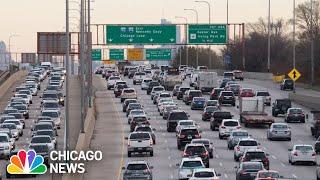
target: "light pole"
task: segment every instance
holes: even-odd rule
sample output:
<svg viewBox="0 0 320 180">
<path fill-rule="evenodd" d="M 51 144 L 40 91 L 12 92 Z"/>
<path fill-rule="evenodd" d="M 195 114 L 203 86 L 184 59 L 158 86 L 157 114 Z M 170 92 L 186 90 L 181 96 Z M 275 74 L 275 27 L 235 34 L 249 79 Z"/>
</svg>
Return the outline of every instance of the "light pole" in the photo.
<svg viewBox="0 0 320 180">
<path fill-rule="evenodd" d="M 9 36 L 8 46 L 9 56 L 9 60 L 8 65 L 9 63 L 9 70 L 11 74 L 11 38 L 20 36 L 17 34 L 13 34 Z"/>
<path fill-rule="evenodd" d="M 267 67 L 267 71 L 270 72 L 270 49 L 271 47 L 270 48 L 271 44 L 271 21 L 270 23 L 271 19 L 270 21 L 271 17 L 270 18 L 271 14 L 271 4 L 270 0 L 268 0 L 269 4 L 268 2 L 268 50 L 267 54 L 268 52 Z"/>
<path fill-rule="evenodd" d="M 295 36 L 296 20 L 296 2 L 297 1 L 293 0 L 293 67 L 295 70 L 296 66 L 296 47 Z M 295 93 L 295 84 L 294 82 L 293 93 Z"/>
<path fill-rule="evenodd" d="M 200 3 L 204 3 L 208 5 L 209 14 L 208 18 L 209 22 L 210 25 L 211 23 L 211 6 L 209 2 L 207 1 L 196 1 L 194 2 Z M 212 66 L 211 57 L 211 45 L 209 45 L 209 51 L 208 49 L 209 59 L 209 68 L 213 67 Z"/>
<path fill-rule="evenodd" d="M 69 148 L 69 143 L 68 145 L 69 139 L 69 75 L 69 67 L 70 47 L 69 40 L 70 42 L 69 31 L 69 0 L 66 0 L 66 39 L 67 43 L 66 50 L 66 104 L 65 113 L 65 117 L 64 126 L 65 124 L 64 131 L 64 135 L 65 133 L 64 140 L 64 149 L 66 152 Z"/>
<path fill-rule="evenodd" d="M 313 23 L 313 0 L 310 0 L 310 23 L 311 33 L 310 31 L 311 35 L 310 37 L 311 43 L 311 84 L 313 87 L 314 83 L 314 38 Z"/>
<path fill-rule="evenodd" d="M 183 9 L 186 11 L 191 11 L 195 13 L 196 17 L 196 23 L 198 24 L 199 23 L 198 18 L 198 11 L 195 9 Z M 196 47 L 196 67 L 198 67 L 199 63 L 199 59 L 198 48 L 198 44 Z"/>
<path fill-rule="evenodd" d="M 185 26 L 185 36 L 186 40 L 185 38 L 186 43 L 185 41 L 186 53 L 186 64 L 188 67 L 188 53 L 187 40 L 188 36 L 187 38 L 187 29 Z M 187 26 L 188 22 L 188 19 L 185 17 L 179 16 L 175 16 L 176 19 L 180 19 L 178 18 L 183 19 L 184 19 Z"/>
</svg>

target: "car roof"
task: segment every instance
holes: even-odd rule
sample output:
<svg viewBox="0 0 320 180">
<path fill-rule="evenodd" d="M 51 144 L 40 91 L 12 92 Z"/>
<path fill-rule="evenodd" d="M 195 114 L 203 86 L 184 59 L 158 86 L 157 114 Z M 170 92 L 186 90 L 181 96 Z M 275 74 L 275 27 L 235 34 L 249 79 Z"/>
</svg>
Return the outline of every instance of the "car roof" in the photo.
<svg viewBox="0 0 320 180">
<path fill-rule="evenodd" d="M 193 146 L 198 146 L 205 147 L 203 144 L 199 143 L 190 143 L 186 145 L 186 147 Z"/>
<path fill-rule="evenodd" d="M 202 159 L 199 157 L 186 157 L 182 158 L 181 162 L 192 161 L 201 161 L 202 163 Z"/>
<path fill-rule="evenodd" d="M 216 171 L 212 168 L 197 168 L 199 169 L 194 169 L 193 171 L 194 173 L 199 172 L 214 172 Z"/>
<path fill-rule="evenodd" d="M 183 126 L 182 125 L 181 130 L 188 130 L 192 129 L 197 130 L 198 129 L 197 126 Z"/>
<path fill-rule="evenodd" d="M 225 122 L 231 122 L 229 121 L 235 122 L 239 122 L 239 120 L 235 119 L 223 119 L 222 123 Z"/>
<path fill-rule="evenodd" d="M 263 150 L 259 149 L 246 149 L 245 153 L 248 152 L 264 152 L 265 153 Z"/>
<path fill-rule="evenodd" d="M 132 161 L 128 162 L 128 166 L 130 164 L 148 164 L 146 161 L 142 160 L 134 160 L 136 161 Z"/>
</svg>

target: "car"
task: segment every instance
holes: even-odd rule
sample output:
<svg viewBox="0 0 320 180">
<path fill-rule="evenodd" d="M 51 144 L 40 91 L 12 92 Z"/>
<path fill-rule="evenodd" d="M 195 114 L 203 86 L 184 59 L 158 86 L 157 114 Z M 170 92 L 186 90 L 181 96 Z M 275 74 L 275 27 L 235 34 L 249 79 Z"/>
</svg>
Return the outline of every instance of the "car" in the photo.
<svg viewBox="0 0 320 180">
<path fill-rule="evenodd" d="M 231 91 L 221 91 L 218 99 L 219 100 L 219 104 L 221 105 L 225 104 L 229 104 L 233 106 L 235 106 L 235 96 L 233 92 Z"/>
<path fill-rule="evenodd" d="M 202 120 L 204 121 L 208 121 L 209 119 L 209 122 L 212 117 L 214 112 L 219 111 L 220 111 L 220 108 L 216 106 L 208 106 L 204 108 L 202 115 Z"/>
<path fill-rule="evenodd" d="M 223 91 L 225 87 L 228 82 L 233 81 L 228 78 L 224 78 L 220 81 L 220 85 L 219 88 L 223 88 Z M 219 95 L 219 94 L 218 93 L 218 95 Z"/>
<path fill-rule="evenodd" d="M 156 93 L 155 97 L 153 98 L 153 102 L 154 104 L 158 104 L 159 100 L 162 98 L 172 98 L 171 94 L 167 92 L 159 92 L 161 93 Z"/>
<path fill-rule="evenodd" d="M 205 107 L 214 106 L 215 107 L 219 107 L 220 109 L 220 106 L 218 100 L 207 100 L 205 104 Z"/>
<path fill-rule="evenodd" d="M 305 115 L 302 109 L 300 108 L 290 108 L 287 111 L 286 115 L 285 113 L 285 122 L 289 123 L 292 122 L 298 122 L 305 123 L 305 119 L 306 119 Z"/>
<path fill-rule="evenodd" d="M 260 162 L 243 162 L 241 163 L 240 163 L 239 167 L 236 167 L 236 180 L 254 180 L 258 172 L 262 170 L 265 170 L 263 164 Z"/>
<path fill-rule="evenodd" d="M 135 72 L 134 76 L 133 77 L 133 83 L 134 85 L 139 84 L 141 84 L 143 79 L 146 77 L 146 73 L 144 72 Z"/>
<path fill-rule="evenodd" d="M 55 143 L 49 135 L 35 135 L 31 138 L 30 145 L 37 144 L 44 144 L 48 146 L 49 150 L 53 150 L 55 147 Z"/>
<path fill-rule="evenodd" d="M 58 144 L 55 136 L 55 132 L 51 130 L 39 130 L 33 135 L 35 136 L 39 136 L 43 135 L 48 136 L 50 137 L 55 149 L 57 148 L 57 144 Z"/>
<path fill-rule="evenodd" d="M 296 144 L 298 145 L 294 145 L 292 148 L 288 149 L 289 153 L 289 163 L 293 165 L 294 165 L 299 162 L 304 163 L 311 163 L 312 165 L 316 165 L 317 163 L 316 153 L 312 145 L 300 144 Z"/>
<path fill-rule="evenodd" d="M 145 115 L 147 114 L 143 111 L 145 110 L 139 109 L 135 109 L 137 110 L 131 110 L 128 116 L 128 123 L 129 125 L 134 116 L 141 115 Z"/>
<path fill-rule="evenodd" d="M 147 94 L 148 96 L 150 94 L 153 88 L 153 87 L 160 86 L 160 83 L 157 81 L 152 81 L 148 83 Z"/>
<path fill-rule="evenodd" d="M 241 86 L 238 84 L 230 84 L 226 86 L 225 89 L 227 91 L 232 91 L 236 97 L 237 96 L 238 96 L 241 89 Z"/>
<path fill-rule="evenodd" d="M 239 159 L 244 153 L 247 149 L 256 149 L 260 148 L 259 146 L 260 144 L 255 140 L 251 138 L 243 138 L 239 140 L 237 145 L 234 148 L 234 159 L 235 161 L 239 161 Z"/>
<path fill-rule="evenodd" d="M 41 116 L 46 116 L 50 117 L 52 121 L 53 121 L 55 126 L 59 129 L 60 129 L 61 125 L 61 114 L 59 110 L 44 110 L 41 112 Z"/>
<path fill-rule="evenodd" d="M 278 139 L 284 139 L 290 141 L 291 141 L 291 130 L 289 126 L 285 123 L 272 123 L 270 127 L 267 132 L 267 139 L 271 140 Z"/>
<path fill-rule="evenodd" d="M 207 100 L 203 97 L 193 97 L 191 104 L 191 110 L 199 109 L 203 110 L 201 109 L 204 109 L 206 101 Z"/>
<path fill-rule="evenodd" d="M 203 144 L 209 153 L 209 158 L 213 158 L 213 152 L 214 146 L 213 148 L 213 143 L 208 139 L 200 138 L 202 139 L 193 139 L 191 142 L 191 144 Z"/>
<path fill-rule="evenodd" d="M 42 96 L 39 97 L 43 99 L 42 100 L 41 102 L 42 104 L 44 100 L 53 100 L 57 101 L 59 100 L 59 96 L 58 96 L 57 92 L 51 91 L 44 91 Z"/>
<path fill-rule="evenodd" d="M 235 130 L 231 132 L 230 131 L 230 135 L 227 139 L 227 145 L 229 150 L 233 150 L 234 148 L 238 143 L 240 139 L 246 138 L 250 138 L 250 137 L 249 133 L 245 130 Z"/>
<path fill-rule="evenodd" d="M 184 126 L 186 127 L 181 127 L 180 131 L 178 132 L 177 133 L 177 148 L 180 150 L 187 144 L 191 142 L 194 139 L 200 139 L 201 137 L 200 130 L 199 132 L 198 127 L 188 126 Z"/>
<path fill-rule="evenodd" d="M 256 96 L 259 97 L 263 97 L 264 99 L 264 103 L 269 106 L 271 106 L 271 96 L 269 92 L 267 91 L 257 91 Z"/>
<path fill-rule="evenodd" d="M 116 98 L 120 96 L 121 94 L 123 89 L 128 88 L 130 88 L 125 84 L 118 84 L 120 85 L 116 85 L 114 88 L 114 94 Z"/>
<path fill-rule="evenodd" d="M 2 123 L 5 124 L 12 123 L 16 125 L 19 132 L 19 136 L 22 136 L 23 134 L 23 124 L 17 119 L 10 119 L 6 120 Z"/>
<path fill-rule="evenodd" d="M 192 101 L 194 97 L 202 97 L 202 92 L 199 90 L 187 90 L 189 91 L 185 91 L 185 93 L 183 97 L 183 101 L 184 101 L 186 105 L 189 105 Z"/>
<path fill-rule="evenodd" d="M 210 120 L 210 128 L 212 131 L 216 130 L 217 127 L 219 127 L 224 119 L 232 119 L 233 117 L 233 116 L 230 112 L 226 111 L 220 111 L 222 110 L 213 112 L 212 116 Z"/>
<path fill-rule="evenodd" d="M 152 81 L 152 78 L 146 78 L 142 80 L 141 86 L 141 90 L 147 90 L 148 88 L 148 83 Z"/>
<path fill-rule="evenodd" d="M 238 70 L 235 70 L 233 71 L 234 75 L 234 79 L 239 79 L 237 80 L 243 81 L 244 79 L 244 75 L 242 71 Z"/>
<path fill-rule="evenodd" d="M 184 111 L 182 110 L 174 110 L 170 112 L 168 117 L 167 120 L 167 131 L 170 132 L 174 132 L 176 131 L 176 127 L 179 121 L 182 120 L 188 120 L 189 115 Z"/>
<path fill-rule="evenodd" d="M 225 137 L 229 137 L 231 131 L 232 132 L 233 130 L 237 130 L 241 129 L 241 126 L 239 120 L 233 119 L 224 119 L 219 127 L 219 139 L 223 139 Z"/>
<path fill-rule="evenodd" d="M 208 179 L 217 180 L 220 178 L 218 177 L 222 175 L 218 173 L 213 169 L 209 168 L 201 168 L 199 169 L 194 169 L 192 174 L 189 179 L 190 180 L 204 180 Z"/>
<path fill-rule="evenodd" d="M 7 108 L 1 113 L 5 115 L 12 113 L 19 113 L 18 109 L 12 108 Z"/>
<path fill-rule="evenodd" d="M 9 159 L 9 155 L 12 149 L 12 145 L 11 144 L 9 135 L 6 133 L 0 133 L 0 150 L 1 148 L 0 156 L 5 159 Z"/>
<path fill-rule="evenodd" d="M 31 149 L 35 151 L 37 155 L 39 155 L 43 157 L 44 161 L 43 163 L 48 166 L 49 166 L 49 156 L 50 150 L 48 146 L 49 145 L 43 144 L 31 144 L 30 146 L 29 144 L 29 149 Z"/>
<path fill-rule="evenodd" d="M 190 157 L 186 158 L 182 158 L 181 162 L 175 166 L 178 166 L 178 179 L 181 180 L 189 179 L 189 178 L 192 174 L 194 169 L 200 169 L 205 168 L 205 165 L 203 163 L 201 158 L 199 157 Z"/>
<path fill-rule="evenodd" d="M 206 168 L 209 168 L 209 159 L 210 159 L 208 150 L 206 148 L 203 144 L 194 144 L 190 143 L 185 146 L 183 153 L 183 157 L 200 157 Z"/>
<path fill-rule="evenodd" d="M 254 91 L 252 90 L 254 89 L 248 88 L 241 88 L 240 92 L 239 93 L 239 97 L 254 97 L 255 95 Z"/>
<path fill-rule="evenodd" d="M 234 72 L 225 72 L 224 71 L 223 76 L 224 79 L 228 79 L 232 81 L 236 79 L 235 78 Z"/>
<path fill-rule="evenodd" d="M 142 152 L 149 153 L 151 157 L 152 155 L 153 157 L 153 143 L 152 138 L 149 132 L 133 132 L 129 134 L 128 141 L 127 149 L 128 157 L 132 157 L 130 156 L 134 153 L 144 153 Z"/>
<path fill-rule="evenodd" d="M 294 89 L 294 81 L 290 79 L 283 79 L 282 83 L 280 83 L 280 89 L 283 90 L 289 90 L 287 89 L 292 90 Z"/>
<path fill-rule="evenodd" d="M 177 125 L 176 128 L 176 133 L 181 132 L 179 131 L 185 127 L 197 127 L 197 125 L 194 120 L 180 120 Z"/>
<path fill-rule="evenodd" d="M 126 113 L 127 118 L 128 116 L 132 109 L 133 110 L 142 110 L 143 108 L 143 106 L 139 103 L 131 103 L 127 106 Z"/>
<path fill-rule="evenodd" d="M 210 96 L 210 100 L 218 100 L 218 96 L 219 97 L 221 91 L 224 91 L 224 88 L 215 88 L 211 91 Z"/>
<path fill-rule="evenodd" d="M 19 138 L 19 133 L 20 133 L 18 128 L 17 128 L 16 124 L 12 123 L 2 123 L 0 126 L 0 128 L 5 128 L 9 129 L 11 133 L 11 137 L 15 138 L 15 140 L 18 140 Z"/>
<path fill-rule="evenodd" d="M 42 130 L 50 130 L 54 131 L 56 136 L 58 135 L 57 132 L 57 131 L 52 124 L 53 123 L 47 122 L 43 122 L 39 121 L 41 122 L 36 123 L 31 129 L 33 133 L 31 134 L 34 135 L 35 135 L 37 131 Z"/>
<path fill-rule="evenodd" d="M 11 119 L 16 119 L 20 121 L 22 123 L 23 127 L 24 130 L 25 126 L 25 119 L 22 113 L 9 113 L 8 116 L 11 117 L 13 116 L 14 118 Z M 1 116 L 0 118 L 0 123 L 4 121 L 1 121 Z"/>
<path fill-rule="evenodd" d="M 276 180 L 284 177 L 282 175 L 281 177 L 278 171 L 270 170 L 260 170 L 259 172 L 258 170 L 255 180 Z"/>
<path fill-rule="evenodd" d="M 12 114 L 12 113 L 8 114 L 1 115 L 0 118 L 0 124 L 2 124 L 5 120 L 16 119 L 15 116 L 11 115 L 10 114 Z"/>
<path fill-rule="evenodd" d="M 291 102 L 291 100 L 289 99 L 276 99 L 272 106 L 272 114 L 275 118 L 276 117 L 280 114 L 286 114 L 288 109 L 292 107 Z"/>
<path fill-rule="evenodd" d="M 253 161 L 257 162 L 262 162 L 265 169 L 269 170 L 270 164 L 270 162 L 268 158 L 269 154 L 265 153 L 263 150 L 259 149 L 247 149 L 244 153 L 242 157 L 240 158 L 240 162 L 248 162 Z"/>
<path fill-rule="evenodd" d="M 60 109 L 59 102 L 54 100 L 45 100 L 41 105 L 41 111 L 48 110 L 55 110 L 60 111 Z"/>
<path fill-rule="evenodd" d="M 173 89 L 172 94 L 173 96 L 177 96 L 178 94 L 179 89 L 181 85 L 179 84 L 177 85 L 175 85 Z"/>
<path fill-rule="evenodd" d="M 134 88 L 124 88 L 122 91 L 121 95 L 120 96 L 121 102 L 124 102 L 125 99 L 137 99 L 137 94 Z"/>
<path fill-rule="evenodd" d="M 126 99 L 123 103 L 122 107 L 122 111 L 125 112 L 126 112 L 127 108 L 130 103 L 138 103 L 138 100 L 136 99 Z"/>
<path fill-rule="evenodd" d="M 151 95 L 151 100 L 153 100 L 153 98 L 157 92 L 158 93 L 160 94 L 161 92 L 165 92 L 165 88 L 162 86 L 155 86 L 152 88 Z"/>
<path fill-rule="evenodd" d="M 178 100 L 182 99 L 185 92 L 191 89 L 189 88 L 191 87 L 186 87 L 180 86 L 177 92 L 177 98 Z"/>
<path fill-rule="evenodd" d="M 129 162 L 128 162 L 127 166 L 122 168 L 123 172 L 124 170 L 123 176 L 123 180 L 141 179 L 151 180 L 153 179 L 152 172 L 153 167 L 149 165 L 146 161 L 131 161 Z"/>
<path fill-rule="evenodd" d="M 137 125 L 134 130 L 134 132 L 149 132 L 152 138 L 153 142 L 153 144 L 156 144 L 156 137 L 154 132 L 156 129 L 151 127 L 149 124 L 139 124 L 141 125 Z"/>
<path fill-rule="evenodd" d="M 162 114 L 163 119 L 166 120 L 168 117 L 171 111 L 172 112 L 174 110 L 179 110 L 179 107 L 175 105 L 166 105 L 168 106 L 164 106 Z"/>
<path fill-rule="evenodd" d="M 159 102 L 158 108 L 159 114 L 162 115 L 163 115 L 164 108 L 167 106 L 176 106 L 177 105 L 173 100 L 171 101 L 167 101 L 160 103 Z"/>
<path fill-rule="evenodd" d="M 135 115 L 137 116 L 133 116 L 132 120 L 130 122 L 130 132 L 133 132 L 136 126 L 141 125 L 150 125 L 150 121 L 149 123 L 150 118 L 147 118 L 146 115 Z"/>
</svg>

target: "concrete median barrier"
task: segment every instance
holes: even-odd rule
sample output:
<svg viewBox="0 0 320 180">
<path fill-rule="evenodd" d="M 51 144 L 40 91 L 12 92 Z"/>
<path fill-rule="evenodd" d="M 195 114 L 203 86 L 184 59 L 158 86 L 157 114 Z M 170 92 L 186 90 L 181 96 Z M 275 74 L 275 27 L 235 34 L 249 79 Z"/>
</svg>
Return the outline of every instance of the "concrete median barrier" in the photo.
<svg viewBox="0 0 320 180">
<path fill-rule="evenodd" d="M 19 71 L 10 76 L 0 87 L 0 97 L 4 96 L 5 92 L 6 94 L 8 90 L 17 80 L 23 79 L 26 76 L 28 72 L 24 70 L 20 70 L 22 71 Z"/>
<path fill-rule="evenodd" d="M 303 106 L 307 107 L 311 109 L 318 110 L 320 110 L 320 97 L 308 95 L 293 93 L 289 93 L 289 98 L 293 101 Z"/>
<path fill-rule="evenodd" d="M 271 73 L 254 72 L 253 72 L 243 72 L 245 80 L 246 78 L 248 79 L 265 80 L 272 80 L 273 78 L 273 74 Z M 228 71 L 230 70 L 216 69 L 211 69 L 213 70 L 208 70 L 210 71 L 217 72 L 218 76 L 223 76 L 223 73 Z"/>
</svg>

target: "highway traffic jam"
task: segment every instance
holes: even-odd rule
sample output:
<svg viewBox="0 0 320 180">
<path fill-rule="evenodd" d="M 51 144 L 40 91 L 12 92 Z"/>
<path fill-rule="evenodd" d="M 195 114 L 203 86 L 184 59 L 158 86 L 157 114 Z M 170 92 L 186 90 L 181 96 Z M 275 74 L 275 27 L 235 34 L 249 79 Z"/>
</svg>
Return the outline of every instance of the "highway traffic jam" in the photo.
<svg viewBox="0 0 320 180">
<path fill-rule="evenodd" d="M 1 141 L 0 146 L 1 157 L 6 160 L 6 164 L 2 164 L 3 171 L 2 175 L 8 178 L 26 177 L 30 176 L 35 177 L 35 175 L 27 174 L 9 174 L 6 167 L 9 165 L 9 160 L 13 155 L 17 155 L 18 151 L 22 149 L 27 150 L 31 149 L 44 158 L 44 164 L 48 166 L 49 162 L 49 152 L 58 148 L 58 143 L 60 147 L 62 143 L 63 132 L 60 129 L 63 123 L 64 99 L 63 86 L 66 73 L 65 69 L 61 67 L 52 67 L 50 63 L 38 66 L 29 71 L 28 74 L 24 80 L 18 80 L 23 82 L 14 89 L 12 93 L 12 96 L 0 117 L 0 137 Z M 57 135 L 61 135 L 62 136 L 58 139 Z"/>
<path fill-rule="evenodd" d="M 177 68 L 165 66 L 158 67 L 153 65 L 149 66 L 127 66 L 120 68 L 102 66 L 96 69 L 95 74 L 100 74 L 102 78 L 106 80 L 106 88 L 113 92 L 117 106 L 123 113 L 122 118 L 125 128 L 126 152 L 125 165 L 122 170 L 123 180 L 136 179 L 225 179 L 248 180 L 279 179 L 320 179 L 318 171 L 315 167 L 317 163 L 317 154 L 320 149 L 311 137 L 306 141 L 296 140 L 300 134 L 295 134 L 298 129 L 304 129 L 310 115 L 303 108 L 297 107 L 287 98 L 276 98 L 267 89 L 261 90 L 248 87 L 241 71 L 235 71 L 225 72 L 222 78 L 217 73 L 208 71 L 205 66 L 200 66 L 196 69 L 183 66 Z M 285 79 L 278 87 L 277 91 L 290 90 L 294 88 L 292 79 Z M 162 172 L 157 168 L 170 161 L 168 171 Z M 316 126 L 314 124 L 312 135 L 318 137 Z M 300 171 L 309 173 L 309 177 L 299 175 Z M 314 113 L 314 118 L 319 117 Z"/>
</svg>

